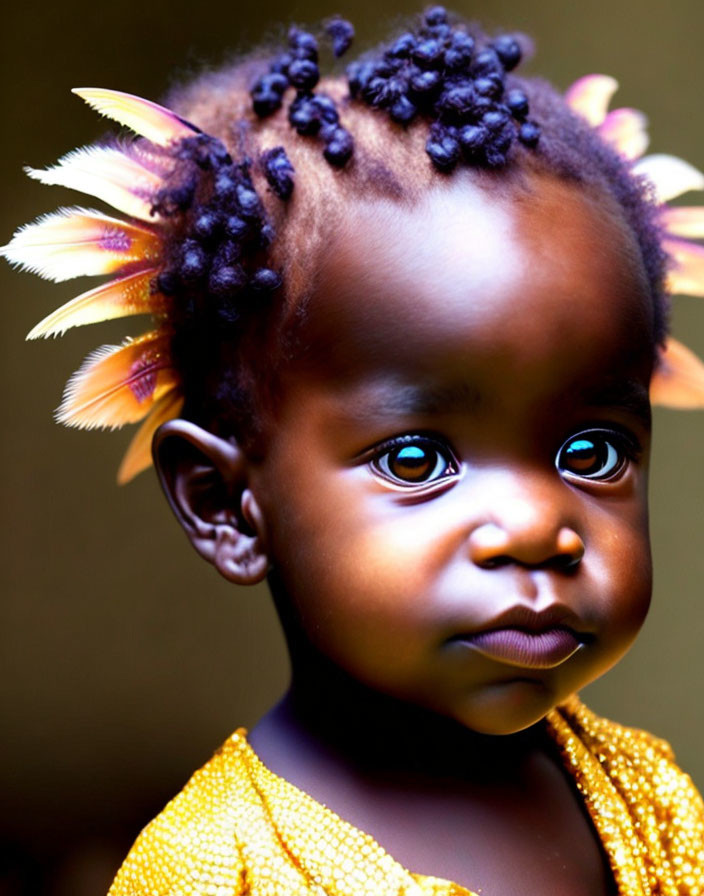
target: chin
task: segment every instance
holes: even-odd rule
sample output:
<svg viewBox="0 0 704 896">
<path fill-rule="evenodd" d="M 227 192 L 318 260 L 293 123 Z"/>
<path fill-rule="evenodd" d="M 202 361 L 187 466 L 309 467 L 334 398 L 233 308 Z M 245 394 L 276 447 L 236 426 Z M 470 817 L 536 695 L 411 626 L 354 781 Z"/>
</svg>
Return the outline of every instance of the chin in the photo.
<svg viewBox="0 0 704 896">
<path fill-rule="evenodd" d="M 466 727 L 481 734 L 500 736 L 515 734 L 536 724 L 563 699 L 566 695 L 556 695 L 553 689 L 540 679 L 527 677 L 499 683 L 483 689 L 480 695 L 475 694 L 455 715 L 456 720 Z"/>
</svg>

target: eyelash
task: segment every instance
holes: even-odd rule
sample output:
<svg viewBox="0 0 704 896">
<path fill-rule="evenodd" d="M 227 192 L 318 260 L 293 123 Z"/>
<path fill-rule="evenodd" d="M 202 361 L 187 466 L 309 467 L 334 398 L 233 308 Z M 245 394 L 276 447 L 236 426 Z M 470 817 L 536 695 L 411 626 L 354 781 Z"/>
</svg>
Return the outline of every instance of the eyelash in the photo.
<svg viewBox="0 0 704 896">
<path fill-rule="evenodd" d="M 454 454 L 446 444 L 429 436 L 411 434 L 395 438 L 385 442 L 377 447 L 367 462 L 375 473 L 391 484 L 407 488 L 427 486 L 458 476 L 460 465 Z M 425 457 L 434 452 L 435 459 L 426 477 L 414 479 L 404 479 L 394 474 L 388 464 L 393 461 L 393 455 L 397 453 L 396 460 L 403 460 L 399 456 L 404 449 L 416 449 L 416 452 L 408 451 L 405 460 L 410 470 L 415 465 L 419 477 L 424 477 L 423 462 L 423 452 Z"/>
<path fill-rule="evenodd" d="M 555 458 L 555 465 L 559 473 L 569 481 L 576 480 L 591 482 L 609 482 L 619 479 L 626 470 L 629 461 L 637 461 L 642 453 L 640 447 L 632 436 L 619 430 L 600 428 L 588 428 L 572 435 L 562 444 Z M 566 454 L 571 446 L 575 451 L 571 460 L 578 465 L 583 464 L 582 469 L 567 469 L 567 461 L 571 459 Z M 580 443 L 582 443 L 582 458 L 578 455 Z M 595 460 L 590 466 L 589 461 L 592 456 Z M 596 470 L 590 470 L 596 462 Z"/>
<path fill-rule="evenodd" d="M 376 447 L 365 460 L 376 475 L 393 485 L 408 489 L 434 485 L 457 476 L 462 466 L 446 443 L 430 436 L 415 434 L 409 434 L 391 439 Z M 619 479 L 624 472 L 629 461 L 637 461 L 641 454 L 641 447 L 631 435 L 619 430 L 595 427 L 582 430 L 572 435 L 563 442 L 555 457 L 555 466 L 561 476 L 570 481 L 607 482 Z M 394 473 L 389 464 L 404 459 L 410 472 L 415 465 L 418 478 L 402 478 Z M 598 467 L 593 472 L 588 465 L 589 455 L 578 457 L 579 442 L 587 443 L 591 442 Z M 566 453 L 571 446 L 576 450 L 571 459 L 573 463 L 581 461 L 586 464 L 582 470 L 567 468 L 568 457 Z M 423 469 L 423 463 L 433 451 L 435 456 L 434 462 L 430 468 Z M 400 456 L 402 449 L 417 449 L 408 453 L 405 458 Z M 585 443 L 582 450 L 589 450 Z"/>
</svg>

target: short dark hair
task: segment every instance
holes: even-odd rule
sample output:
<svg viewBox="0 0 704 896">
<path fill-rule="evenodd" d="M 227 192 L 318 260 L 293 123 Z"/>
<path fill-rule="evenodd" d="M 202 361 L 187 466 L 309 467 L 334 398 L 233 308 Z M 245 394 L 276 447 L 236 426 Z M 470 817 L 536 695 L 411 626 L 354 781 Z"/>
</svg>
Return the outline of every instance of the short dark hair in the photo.
<svg viewBox="0 0 704 896">
<path fill-rule="evenodd" d="M 460 165 L 469 165 L 488 189 L 501 189 L 530 171 L 550 173 L 597 197 L 608 197 L 620 211 L 638 249 L 651 295 L 655 323 L 653 353 L 666 335 L 667 311 L 664 283 L 666 265 L 656 207 L 645 183 L 633 176 L 628 165 L 545 80 L 513 74 L 526 41 L 505 35 L 490 39 L 479 29 L 434 6 L 418 21 L 348 66 L 346 77 L 338 74 L 319 80 L 317 39 L 309 32 L 291 28 L 288 50 L 260 49 L 221 71 L 204 75 L 172 92 L 166 103 L 206 133 L 182 144 L 177 172 L 158 199 L 159 211 L 174 222 L 167 240 L 167 269 L 159 278 L 159 289 L 173 298 L 173 357 L 185 387 L 184 415 L 222 431 L 232 430 L 246 445 L 253 445 L 258 433 L 259 401 L 284 356 L 288 324 L 300 318 L 315 280 L 317 258 L 348 203 L 359 199 L 384 198 L 408 205 Z M 327 27 L 338 47 L 349 42 L 351 27 L 337 18 Z M 297 90 L 287 109 L 283 97 L 292 85 Z M 277 333 L 277 351 L 271 351 L 271 332 Z M 418 88 L 433 81 L 432 89 L 424 94 Z M 465 52 L 464 64 L 451 55 Z"/>
</svg>

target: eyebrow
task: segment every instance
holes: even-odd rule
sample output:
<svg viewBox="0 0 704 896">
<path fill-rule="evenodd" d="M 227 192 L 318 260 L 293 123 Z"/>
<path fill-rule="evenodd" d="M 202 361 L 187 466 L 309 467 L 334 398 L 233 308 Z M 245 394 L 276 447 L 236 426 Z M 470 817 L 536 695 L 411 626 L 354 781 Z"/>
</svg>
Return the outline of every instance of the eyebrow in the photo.
<svg viewBox="0 0 704 896">
<path fill-rule="evenodd" d="M 486 396 L 476 387 L 464 380 L 448 384 L 431 384 L 413 385 L 409 384 L 381 387 L 373 397 L 366 395 L 363 403 L 352 400 L 348 404 L 348 410 L 362 417 L 373 417 L 393 415 L 406 416 L 428 416 L 458 412 L 476 412 L 486 405 Z M 629 379 L 618 379 L 599 386 L 593 390 L 586 390 L 575 394 L 575 398 L 586 405 L 598 408 L 618 408 L 630 413 L 645 426 L 650 426 L 651 412 L 648 390 L 640 382 Z"/>
<path fill-rule="evenodd" d="M 484 402 L 479 390 L 469 383 L 462 381 L 456 383 L 441 385 L 424 384 L 419 386 L 415 385 L 405 385 L 382 388 L 378 397 L 366 402 L 366 410 L 372 414 L 419 415 L 429 415 L 459 411 L 474 411 Z"/>
<path fill-rule="evenodd" d="M 586 404 L 598 407 L 615 407 L 631 413 L 645 425 L 649 425 L 651 420 L 651 408 L 648 391 L 641 382 L 629 379 L 621 379 L 601 386 L 595 390 L 582 393 L 580 397 Z"/>
</svg>

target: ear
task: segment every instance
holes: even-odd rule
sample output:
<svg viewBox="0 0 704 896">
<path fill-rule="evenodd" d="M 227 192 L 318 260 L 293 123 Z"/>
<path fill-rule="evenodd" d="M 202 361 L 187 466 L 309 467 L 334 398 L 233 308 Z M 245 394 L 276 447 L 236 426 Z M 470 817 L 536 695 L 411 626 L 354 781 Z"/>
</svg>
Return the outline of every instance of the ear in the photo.
<svg viewBox="0 0 704 896">
<path fill-rule="evenodd" d="M 229 581 L 244 585 L 254 584 L 265 578 L 269 565 L 264 534 L 264 521 L 256 500 L 247 486 L 248 461 L 236 442 L 221 438 L 188 421 L 177 419 L 163 424 L 155 434 L 152 445 L 154 463 L 169 504 L 196 550 Z"/>
</svg>

